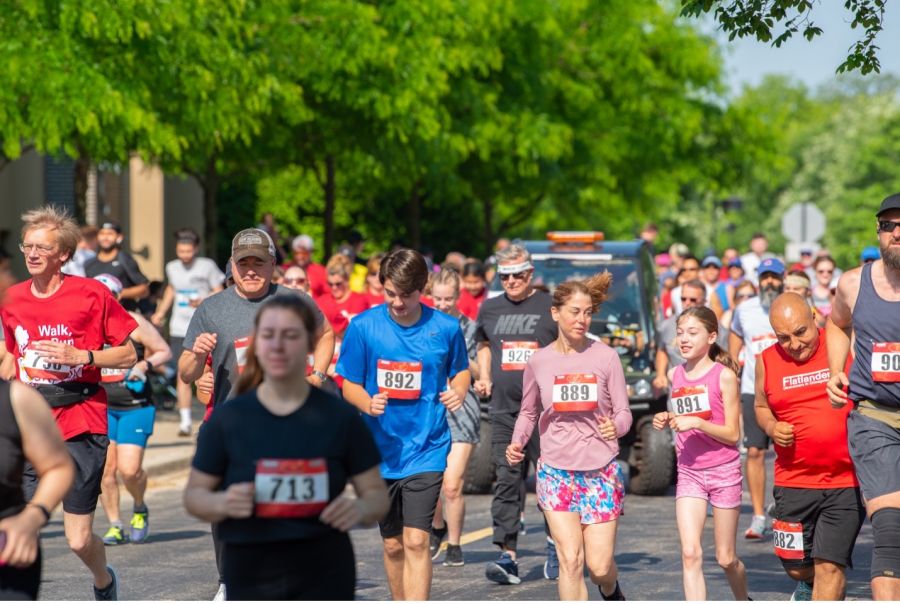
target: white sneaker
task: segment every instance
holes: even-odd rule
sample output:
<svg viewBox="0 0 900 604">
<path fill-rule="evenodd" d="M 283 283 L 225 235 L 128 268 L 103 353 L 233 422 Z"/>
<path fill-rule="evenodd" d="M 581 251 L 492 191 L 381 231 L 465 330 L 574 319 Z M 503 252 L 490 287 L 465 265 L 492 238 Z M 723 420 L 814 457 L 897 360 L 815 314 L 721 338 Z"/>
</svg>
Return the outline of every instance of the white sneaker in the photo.
<svg viewBox="0 0 900 604">
<path fill-rule="evenodd" d="M 218 590 L 213 599 L 213 601 L 227 601 L 226 594 L 226 589 L 224 583 L 220 583 Z"/>
</svg>

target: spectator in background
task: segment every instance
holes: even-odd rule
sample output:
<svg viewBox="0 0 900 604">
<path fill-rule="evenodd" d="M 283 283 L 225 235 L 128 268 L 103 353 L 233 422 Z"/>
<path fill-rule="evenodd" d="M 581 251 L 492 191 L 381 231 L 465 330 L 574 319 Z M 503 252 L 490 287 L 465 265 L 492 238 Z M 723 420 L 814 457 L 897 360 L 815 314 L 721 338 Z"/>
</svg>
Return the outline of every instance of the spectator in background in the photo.
<svg viewBox="0 0 900 604">
<path fill-rule="evenodd" d="M 750 243 L 750 251 L 741 256 L 741 263 L 748 279 L 758 286 L 757 268 L 763 259 L 775 256 L 768 251 L 768 240 L 765 234 L 758 232 L 753 234 Z"/>
<path fill-rule="evenodd" d="M 867 264 L 873 262 L 877 260 L 881 257 L 879 249 L 877 246 L 867 246 L 862 250 L 860 258 L 860 264 Z"/>
<path fill-rule="evenodd" d="M 81 276 L 85 277 L 85 267 L 86 263 L 96 257 L 98 246 L 97 240 L 98 228 L 93 225 L 86 225 L 81 227 L 81 237 L 73 257 L 62 267 L 62 272 L 69 275 Z"/>
<path fill-rule="evenodd" d="M 294 238 L 292 242 L 292 263 L 282 266 L 286 270 L 292 265 L 296 265 L 305 270 L 309 283 L 310 295 L 314 298 L 320 297 L 328 293 L 327 281 L 325 271 L 325 267 L 312 261 L 312 253 L 314 249 L 314 241 L 310 236 L 303 234 Z"/>
<path fill-rule="evenodd" d="M 824 328 L 825 324 L 825 318 L 816 308 L 812 301 L 811 292 L 811 282 L 805 270 L 801 269 L 793 269 L 785 276 L 784 293 L 794 293 L 802 297 L 809 305 L 813 314 L 814 320 L 819 328 Z"/>
<path fill-rule="evenodd" d="M 739 258 L 735 257 L 728 261 L 728 265 L 723 270 L 720 274 L 724 274 L 724 278 L 722 278 L 716 287 L 716 294 L 721 305 L 723 313 L 734 307 L 734 295 L 736 286 L 740 284 L 744 279 L 744 272 Z"/>
<path fill-rule="evenodd" d="M 347 243 L 352 249 L 352 257 L 355 263 L 366 268 L 368 260 L 360 255 L 361 254 L 365 245 L 365 239 L 359 231 L 355 230 L 351 230 L 347 238 Z"/>
<path fill-rule="evenodd" d="M 811 292 L 813 305 L 822 316 L 827 317 L 830 313 L 834 295 L 832 285 L 834 282 L 834 278 L 836 263 L 830 256 L 823 256 L 816 259 L 814 263 L 815 279 Z"/>
<path fill-rule="evenodd" d="M 120 302 L 126 310 L 138 310 L 138 301 L 149 296 L 149 282 L 147 278 L 141 271 L 137 263 L 131 255 L 121 249 L 124 239 L 120 225 L 116 222 L 108 221 L 102 224 L 97 232 L 98 253 L 94 258 L 85 263 L 85 276 L 93 278 L 101 274 L 110 274 L 116 277 L 123 285 L 123 289 L 120 295 Z"/>
<path fill-rule="evenodd" d="M 276 264 L 280 265 L 284 262 L 288 255 L 283 245 L 273 213 L 268 212 L 263 214 L 261 223 L 256 227 L 268 233 L 274 244 L 276 249 Z"/>
<path fill-rule="evenodd" d="M 671 269 L 676 276 L 678 275 L 682 268 L 684 259 L 689 256 L 692 256 L 690 250 L 686 244 L 682 243 L 675 243 L 670 246 L 668 251 L 671 261 Z"/>
<path fill-rule="evenodd" d="M 670 269 L 672 262 L 668 253 L 660 253 L 655 256 L 655 272 L 659 280 L 661 286 L 663 279 L 667 276 L 676 276 Z"/>
<path fill-rule="evenodd" d="M 640 239 L 647 243 L 649 249 L 652 255 L 655 250 L 655 245 L 658 238 L 658 228 L 656 224 L 651 222 L 649 222 L 644 225 L 639 234 Z"/>
<path fill-rule="evenodd" d="M 813 259 L 813 250 L 810 248 L 804 248 L 800 250 L 800 260 L 790 267 L 790 271 L 801 270 L 807 272 L 811 282 L 814 278 Z"/>
<path fill-rule="evenodd" d="M 460 291 L 457 306 L 462 314 L 475 321 L 482 304 L 487 297 L 487 285 L 484 265 L 480 262 L 474 261 L 465 264 L 462 269 L 461 277 L 463 286 Z"/>
<path fill-rule="evenodd" d="M 348 283 L 351 291 L 362 294 L 366 292 L 366 277 L 368 273 L 365 263 L 361 264 L 357 262 L 356 249 L 352 244 L 344 243 L 339 247 L 338 254 L 343 256 L 349 261 L 349 269 L 350 275 Z"/>
<path fill-rule="evenodd" d="M 707 292 L 707 305 L 716 314 L 717 320 L 720 319 L 727 302 L 723 303 L 719 298 L 717 291 L 722 264 L 718 257 L 714 255 L 709 255 L 703 259 L 701 266 L 700 277 L 706 288 Z"/>
<path fill-rule="evenodd" d="M 467 258 L 461 252 L 452 251 L 447 253 L 444 260 L 441 264 L 441 269 L 448 268 L 454 270 L 457 274 L 461 274 Z"/>
<path fill-rule="evenodd" d="M 683 258 L 681 269 L 679 270 L 677 279 L 678 285 L 671 291 L 671 300 L 673 312 L 675 316 L 679 315 L 683 309 L 680 299 L 681 295 L 681 288 L 684 283 L 698 278 L 700 271 L 700 263 L 698 259 L 689 254 Z M 705 297 L 708 301 L 710 293 L 710 288 L 706 286 L 707 292 Z"/>
<path fill-rule="evenodd" d="M 381 263 L 386 254 L 382 253 L 378 253 L 369 258 L 367 265 L 366 290 L 365 295 L 370 307 L 384 303 L 384 288 L 379 277 Z"/>
<path fill-rule="evenodd" d="M 722 329 L 720 336 L 727 340 L 729 335 L 734 311 L 743 302 L 757 295 L 757 290 L 753 283 L 748 280 L 742 280 L 735 288 L 733 299 L 733 306 L 728 310 L 724 312 L 720 322 Z M 741 355 L 737 360 L 742 367 L 743 365 L 743 356 L 745 352 L 742 348 Z"/>
<path fill-rule="evenodd" d="M 740 255 L 737 249 L 730 247 L 724 250 L 721 258 L 723 267 L 720 274 L 720 281 L 728 280 L 728 267 L 731 262 L 737 260 L 739 263 Z"/>
</svg>

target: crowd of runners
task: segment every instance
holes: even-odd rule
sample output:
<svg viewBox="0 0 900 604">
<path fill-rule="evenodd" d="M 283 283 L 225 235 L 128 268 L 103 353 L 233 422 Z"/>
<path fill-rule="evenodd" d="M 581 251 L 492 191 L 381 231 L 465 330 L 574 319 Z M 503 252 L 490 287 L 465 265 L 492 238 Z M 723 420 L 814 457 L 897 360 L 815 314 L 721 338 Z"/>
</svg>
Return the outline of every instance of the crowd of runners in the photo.
<svg viewBox="0 0 900 604">
<path fill-rule="evenodd" d="M 403 246 L 362 259 L 365 242 L 357 232 L 324 265 L 313 262 L 314 241 L 304 234 L 284 242 L 271 218 L 235 234 L 225 269 L 198 255 L 201 240 L 191 228 L 177 230 L 165 284 L 151 284 L 124 249 L 122 230 L 113 222 L 82 228 L 58 209 L 41 208 L 22 215 L 21 249 L 30 278 L 14 285 L 8 271 L 0 275 L 0 318 L 5 345 L 0 352 L 0 598 L 37 599 L 41 574 L 40 531 L 61 502 L 66 541 L 91 574 L 96 600 L 117 600 L 120 581 L 106 554 L 108 546 L 146 541 L 152 527 L 142 458 L 154 426 L 153 374 L 174 376 L 181 436 L 192 437 L 191 406 L 194 395 L 208 404 L 184 496 L 186 511 L 211 525 L 218 576 L 216 599 L 354 599 L 357 567 L 348 530 L 378 524 L 385 571 L 393 599 L 429 599 L 434 560 L 451 567 L 465 565 L 463 480 L 470 455 L 480 440 L 480 400 L 488 402 L 491 456 L 496 468 L 491 513 L 497 558 L 485 566 L 485 580 L 507 585 L 521 584 L 517 555 L 529 466 L 535 466 L 537 500 L 547 538 L 543 578 L 557 582 L 560 599 L 588 599 L 585 571 L 603 600 L 625 600 L 629 580 L 614 563 L 617 523 L 627 500 L 618 444 L 632 424 L 623 366 L 614 348 L 590 332 L 591 319 L 610 294 L 611 274 L 603 272 L 547 290 L 538 282 L 528 250 L 503 240 L 485 262 L 452 252 L 442 263 Z M 701 538 L 711 506 L 716 558 L 737 600 L 750 599 L 746 568 L 735 552 L 744 483 L 754 511 L 744 539 L 769 539 L 788 576 L 797 581 L 792 600 L 843 600 L 854 544 L 866 518 L 872 525 L 871 589 L 875 600 L 900 600 L 900 198 L 897 193 L 875 208 L 875 244 L 862 250 L 859 265 L 840 272 L 828 252 L 806 249 L 791 267 L 767 250 L 766 236 L 755 234 L 745 255 L 734 249 L 697 258 L 681 243 L 655 256 L 660 289 L 654 388 L 668 394 L 667 410 L 653 416 L 653 428 L 673 431 L 677 462 L 675 505 L 686 599 L 706 599 Z M 127 527 L 120 512 L 119 477 L 134 503 Z M 769 508 L 765 456 L 772 443 L 776 454 Z M 98 500 L 106 517 L 105 531 L 93 526 Z M 639 236 L 654 247 L 657 229 L 648 224 Z M 494 275 L 503 291 L 487 296 Z"/>
</svg>

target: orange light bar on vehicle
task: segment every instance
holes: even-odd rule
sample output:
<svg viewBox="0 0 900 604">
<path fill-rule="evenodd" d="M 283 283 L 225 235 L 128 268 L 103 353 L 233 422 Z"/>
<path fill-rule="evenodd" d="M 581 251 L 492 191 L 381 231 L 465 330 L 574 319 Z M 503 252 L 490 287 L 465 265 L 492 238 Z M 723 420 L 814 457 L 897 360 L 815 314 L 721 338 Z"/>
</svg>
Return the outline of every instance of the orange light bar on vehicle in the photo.
<svg viewBox="0 0 900 604">
<path fill-rule="evenodd" d="M 553 231 L 546 234 L 546 239 L 555 243 L 592 243 L 604 240 L 604 233 L 597 231 Z"/>
</svg>

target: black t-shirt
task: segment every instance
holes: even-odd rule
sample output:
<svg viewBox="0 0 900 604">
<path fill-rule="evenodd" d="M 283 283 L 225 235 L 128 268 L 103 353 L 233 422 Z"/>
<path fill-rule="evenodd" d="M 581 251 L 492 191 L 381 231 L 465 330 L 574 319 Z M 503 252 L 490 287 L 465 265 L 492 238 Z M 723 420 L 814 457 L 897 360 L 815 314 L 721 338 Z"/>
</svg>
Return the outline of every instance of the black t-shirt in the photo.
<svg viewBox="0 0 900 604">
<path fill-rule="evenodd" d="M 85 276 L 92 278 L 102 274 L 109 274 L 115 276 L 122 284 L 123 288 L 127 288 L 148 283 L 148 279 L 141 271 L 134 258 L 124 251 L 119 250 L 114 258 L 110 261 L 100 261 L 98 257 L 91 258 L 84 266 Z M 121 300 L 122 305 L 128 310 L 136 310 L 138 305 L 135 300 Z"/>
<path fill-rule="evenodd" d="M 304 518 L 260 517 L 264 505 L 260 500 L 274 496 L 281 505 L 314 507 L 316 500 L 332 500 L 342 493 L 349 478 L 379 465 L 380 457 L 372 435 L 354 407 L 313 387 L 305 404 L 288 416 L 275 416 L 261 404 L 254 389 L 219 406 L 200 430 L 193 467 L 202 472 L 223 478 L 220 488 L 224 490 L 231 484 L 256 481 L 257 485 L 264 484 L 264 489 L 257 488 L 257 506 L 253 516 L 245 519 L 226 519 L 220 525 L 222 541 L 229 543 L 254 543 L 297 540 L 319 536 L 336 530 L 318 520 L 319 510 Z M 261 483 L 257 473 L 257 461 L 262 460 L 286 460 L 295 465 L 293 469 L 280 468 L 287 474 L 267 474 L 271 469 L 261 471 L 268 477 Z M 316 480 L 323 468 L 314 468 L 315 460 L 322 460 L 327 468 L 327 498 L 322 490 L 314 497 Z M 296 463 L 309 464 L 301 470 Z M 302 474 L 302 478 L 290 478 Z"/>
<path fill-rule="evenodd" d="M 521 404 L 524 366 L 531 354 L 540 348 L 547 346 L 557 338 L 558 329 L 550 314 L 552 298 L 548 293 L 538 290 L 521 302 L 512 302 L 505 294 L 484 301 L 479 312 L 475 336 L 476 341 L 489 343 L 491 354 L 491 377 L 493 384 L 489 410 L 491 414 L 519 413 Z"/>
</svg>

